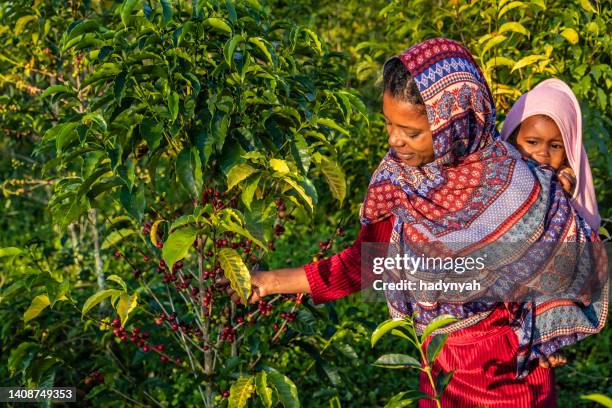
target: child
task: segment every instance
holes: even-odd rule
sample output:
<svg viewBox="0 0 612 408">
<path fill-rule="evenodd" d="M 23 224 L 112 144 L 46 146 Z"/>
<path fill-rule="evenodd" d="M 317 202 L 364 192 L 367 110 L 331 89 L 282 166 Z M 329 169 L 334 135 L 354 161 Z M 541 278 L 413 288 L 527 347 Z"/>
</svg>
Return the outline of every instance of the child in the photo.
<svg viewBox="0 0 612 408">
<path fill-rule="evenodd" d="M 522 154 L 540 163 L 549 165 L 556 170 L 560 183 L 571 198 L 570 204 L 594 231 L 598 231 L 601 219 L 599 215 L 588 157 L 582 143 L 582 122 L 580 106 L 569 86 L 559 79 L 549 79 L 542 82 L 530 91 L 521 96 L 511 109 L 505 121 L 501 132 L 502 138 L 516 146 Z"/>
<path fill-rule="evenodd" d="M 548 165 L 555 169 L 559 180 L 564 190 L 571 197 L 570 204 L 595 231 L 599 230 L 600 221 L 589 163 L 582 141 L 581 111 L 577 99 L 567 84 L 558 79 L 549 79 L 542 82 L 521 97 L 512 107 L 504 123 L 501 133 L 503 139 L 513 144 L 525 156 L 539 163 Z M 552 367 L 565 364 L 566 358 L 559 353 L 554 353 L 547 358 L 540 358 L 540 364 L 545 367 Z"/>
</svg>

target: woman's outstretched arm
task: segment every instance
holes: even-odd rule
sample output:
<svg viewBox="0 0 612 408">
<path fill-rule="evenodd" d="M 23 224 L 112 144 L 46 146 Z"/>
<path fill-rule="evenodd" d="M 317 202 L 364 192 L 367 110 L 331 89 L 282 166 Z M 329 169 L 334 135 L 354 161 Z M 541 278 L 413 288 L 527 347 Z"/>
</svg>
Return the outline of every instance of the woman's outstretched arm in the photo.
<svg viewBox="0 0 612 408">
<path fill-rule="evenodd" d="M 264 296 L 275 294 L 310 293 L 315 304 L 331 301 L 361 290 L 361 242 L 389 242 L 393 222 L 392 217 L 378 223 L 362 227 L 359 235 L 353 245 L 338 253 L 316 262 L 297 267 L 258 272 L 253 272 L 251 278 L 253 291 L 248 303 L 258 302 Z M 223 277 L 216 281 L 217 285 L 225 288 L 234 301 L 238 301 L 239 297 L 231 288 L 227 279 Z"/>
</svg>

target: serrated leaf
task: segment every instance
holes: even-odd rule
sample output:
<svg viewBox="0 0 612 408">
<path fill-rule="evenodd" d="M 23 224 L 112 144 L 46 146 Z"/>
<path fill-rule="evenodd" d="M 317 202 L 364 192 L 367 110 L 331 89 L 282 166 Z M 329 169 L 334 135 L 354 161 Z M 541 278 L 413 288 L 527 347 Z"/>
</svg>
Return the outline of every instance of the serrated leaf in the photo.
<svg viewBox="0 0 612 408">
<path fill-rule="evenodd" d="M 113 296 L 113 297 L 118 296 L 125 292 L 115 289 L 107 289 L 96 293 L 88 298 L 85 302 L 82 311 L 82 315 L 84 315 L 92 308 L 107 298 Z"/>
<path fill-rule="evenodd" d="M 121 286 L 123 290 L 127 292 L 127 286 L 123 279 L 117 275 L 114 274 L 109 276 L 105 279 L 118 283 Z"/>
<path fill-rule="evenodd" d="M 410 323 L 404 319 L 397 318 L 399 319 L 390 319 L 383 322 L 379 324 L 372 334 L 371 339 L 371 345 L 373 348 L 378 341 L 379 341 L 382 336 L 394 329 L 401 327 L 411 327 Z"/>
<path fill-rule="evenodd" d="M 34 298 L 31 303 L 27 310 L 24 312 L 23 317 L 24 323 L 28 323 L 31 320 L 35 318 L 46 308 L 50 305 L 49 297 L 45 294 L 39 295 Z"/>
<path fill-rule="evenodd" d="M 421 336 L 421 342 L 423 343 L 428 336 L 434 331 L 450 324 L 457 321 L 457 318 L 451 315 L 440 315 L 432 320 L 425 328 Z"/>
<path fill-rule="evenodd" d="M 272 372 L 268 372 L 269 383 L 271 383 L 277 391 L 280 402 L 283 404 L 284 408 L 300 408 L 300 403 L 298 397 L 297 387 L 295 385 L 289 378 L 282 374 L 273 370 Z"/>
<path fill-rule="evenodd" d="M 433 364 L 444 346 L 445 343 L 448 336 L 448 334 L 440 334 L 432 337 L 432 338 L 427 347 L 426 353 L 426 357 L 429 364 Z"/>
<path fill-rule="evenodd" d="M 235 382 L 234 382 L 230 388 L 230 394 L 228 402 L 228 408 L 242 408 L 246 406 L 248 400 L 251 396 L 255 389 L 252 376 L 242 376 Z"/>
<path fill-rule="evenodd" d="M 227 191 L 231 190 L 239 183 L 247 178 L 252 174 L 258 171 L 258 170 L 246 163 L 241 163 L 231 168 L 227 175 L 227 181 L 228 187 Z"/>
<path fill-rule="evenodd" d="M 137 293 L 132 294 L 131 296 L 126 293 L 124 293 L 119 297 L 119 301 L 117 302 L 116 309 L 121 321 L 121 325 L 125 327 L 129 317 L 129 313 L 135 309 L 137 305 Z"/>
<path fill-rule="evenodd" d="M 321 156 L 321 160 L 319 166 L 329 186 L 333 196 L 342 203 L 346 195 L 346 177 L 337 162 L 324 156 Z"/>
<path fill-rule="evenodd" d="M 265 408 L 271 408 L 272 404 L 272 389 L 268 387 L 267 382 L 267 373 L 264 371 L 260 371 L 255 377 L 256 392 Z"/>
<path fill-rule="evenodd" d="M 130 236 L 136 232 L 136 231 L 130 228 L 122 228 L 124 229 L 115 230 L 105 238 L 101 245 L 101 249 L 105 250 L 115 246 L 117 244 L 124 239 Z"/>
<path fill-rule="evenodd" d="M 187 227 L 176 230 L 171 233 L 164 244 L 162 251 L 162 257 L 168 266 L 171 267 L 176 262 L 186 257 L 196 238 L 197 234 L 197 229 L 192 226 L 187 226 Z"/>
<path fill-rule="evenodd" d="M 239 254 L 235 250 L 228 248 L 222 248 L 218 253 L 218 259 L 226 277 L 229 281 L 232 288 L 239 296 L 242 304 L 246 305 L 251 292 L 251 276 L 249 271 Z"/>
<path fill-rule="evenodd" d="M 414 368 L 421 369 L 421 363 L 415 358 L 411 356 L 403 354 L 395 354 L 387 354 L 380 357 L 373 363 L 373 365 L 386 368 L 398 369 L 409 368 Z"/>
</svg>

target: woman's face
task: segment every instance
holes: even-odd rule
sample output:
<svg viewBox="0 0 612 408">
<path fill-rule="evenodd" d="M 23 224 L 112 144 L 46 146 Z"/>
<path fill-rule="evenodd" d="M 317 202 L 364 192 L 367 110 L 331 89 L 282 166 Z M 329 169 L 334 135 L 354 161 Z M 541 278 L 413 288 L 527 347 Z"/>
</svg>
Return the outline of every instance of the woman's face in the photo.
<svg viewBox="0 0 612 408">
<path fill-rule="evenodd" d="M 541 164 L 546 164 L 552 166 L 556 171 L 565 164 L 566 156 L 563 140 L 559 129 L 553 120 L 546 116 L 542 115 L 535 115 L 525 119 L 521 124 L 516 139 L 516 145 L 522 154 L 531 158 Z"/>
<path fill-rule="evenodd" d="M 410 166 L 420 166 L 432 162 L 434 158 L 433 140 L 432 135 L 427 117 L 422 107 L 398 100 L 392 97 L 390 93 L 385 92 L 383 96 L 383 116 L 384 114 L 389 139 L 388 139 L 390 146 L 394 148 L 397 156 L 402 162 Z"/>
</svg>

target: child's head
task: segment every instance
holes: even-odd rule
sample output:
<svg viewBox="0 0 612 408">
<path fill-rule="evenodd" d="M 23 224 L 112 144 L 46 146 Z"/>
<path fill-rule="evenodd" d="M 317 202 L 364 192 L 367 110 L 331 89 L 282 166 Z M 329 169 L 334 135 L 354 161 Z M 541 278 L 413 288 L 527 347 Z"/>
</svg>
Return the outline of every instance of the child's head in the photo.
<svg viewBox="0 0 612 408">
<path fill-rule="evenodd" d="M 524 155 L 532 159 L 541 164 L 546 164 L 558 171 L 562 166 L 567 165 L 567 158 L 562 135 L 560 130 L 553 119 L 548 116 L 540 114 L 526 117 L 513 132 L 508 140 Z"/>
</svg>

